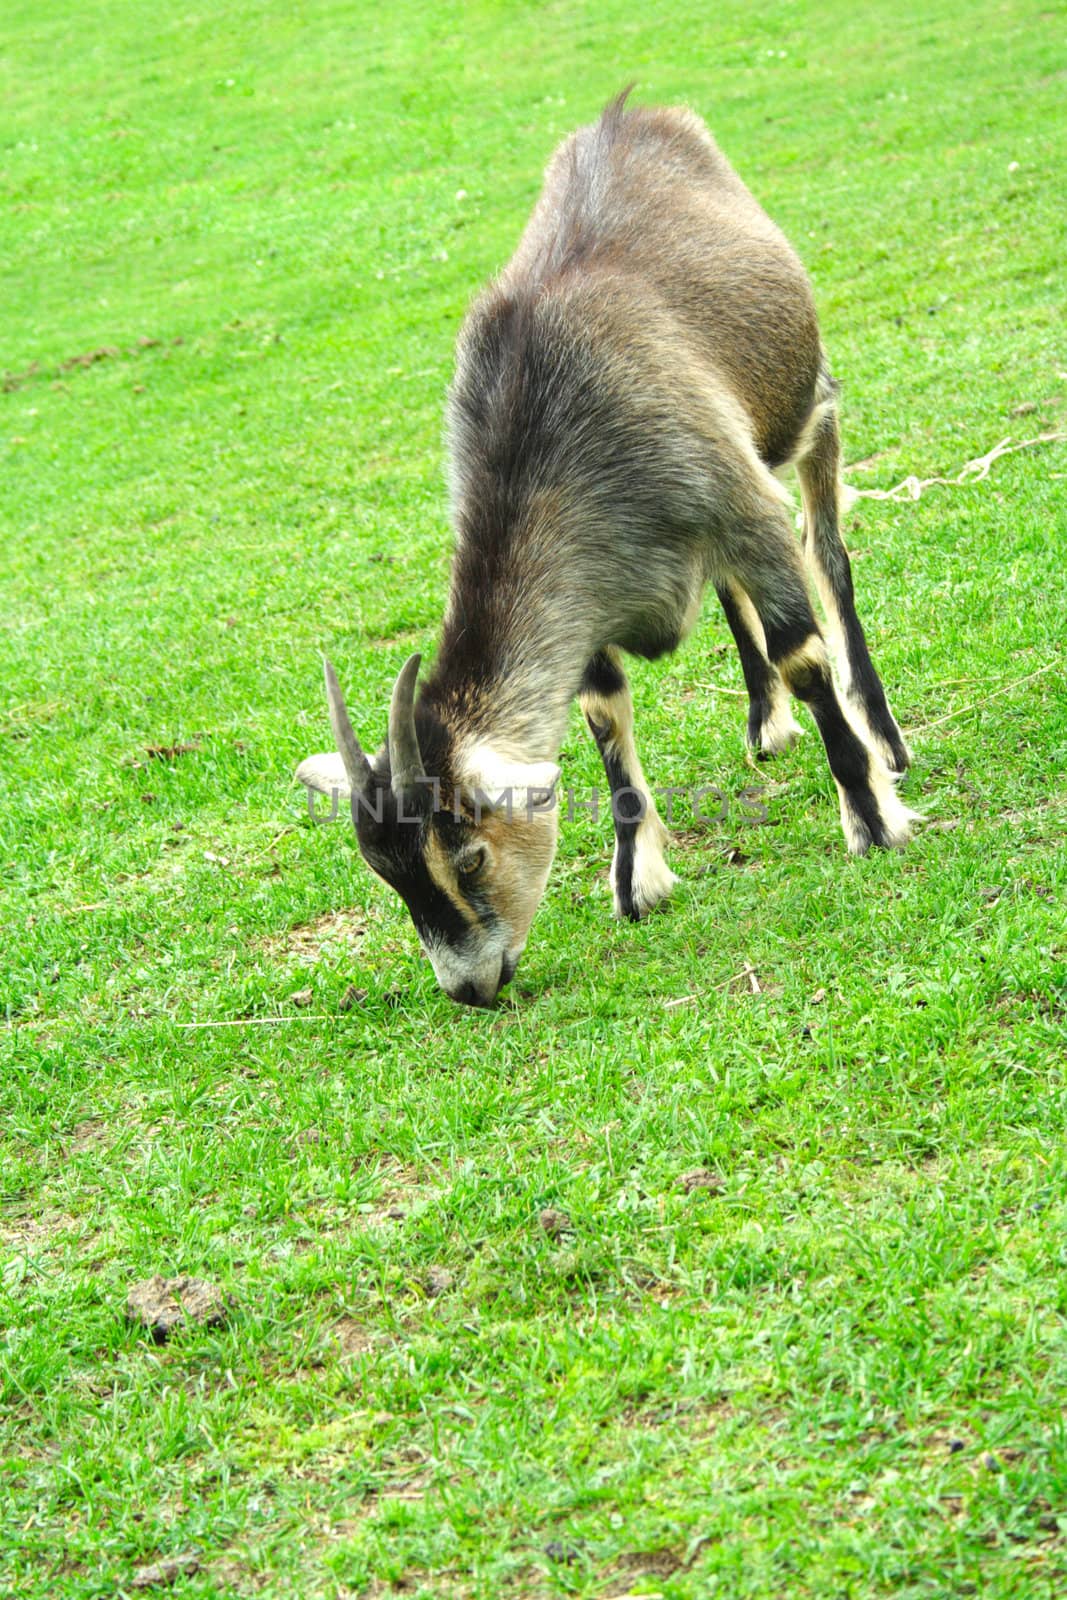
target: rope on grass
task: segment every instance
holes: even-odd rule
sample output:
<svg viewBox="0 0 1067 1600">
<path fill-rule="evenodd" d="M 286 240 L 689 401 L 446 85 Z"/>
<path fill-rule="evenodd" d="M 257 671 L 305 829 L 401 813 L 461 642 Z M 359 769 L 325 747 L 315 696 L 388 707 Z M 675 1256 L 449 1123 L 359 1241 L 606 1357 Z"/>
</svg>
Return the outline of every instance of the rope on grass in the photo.
<svg viewBox="0 0 1067 1600">
<path fill-rule="evenodd" d="M 173 1024 L 178 1028 L 184 1030 L 195 1030 L 255 1026 L 272 1026 L 293 1023 L 313 1023 L 337 1020 L 330 1014 L 320 1014 L 316 1015 L 303 1014 L 290 1016 L 249 1017 L 244 1018 L 180 1022 Z"/>
<path fill-rule="evenodd" d="M 909 734 L 924 733 L 947 722 L 972 711 L 983 708 L 989 700 L 1001 696 L 1038 678 L 1059 667 L 1059 662 L 1050 662 L 1025 676 L 1014 680 L 984 694 L 982 699 L 951 711 L 929 722 L 908 728 Z"/>
<path fill-rule="evenodd" d="M 859 489 L 846 484 L 844 488 L 845 509 L 849 509 L 860 497 L 886 501 L 917 501 L 926 489 L 934 485 L 951 487 L 971 484 L 983 481 L 988 477 L 992 465 L 1002 456 L 1039 445 L 1064 440 L 1067 436 L 1059 432 L 1049 432 L 1014 444 L 1009 435 L 983 455 L 968 461 L 955 477 L 935 476 L 923 479 L 911 474 L 890 489 Z"/>
</svg>

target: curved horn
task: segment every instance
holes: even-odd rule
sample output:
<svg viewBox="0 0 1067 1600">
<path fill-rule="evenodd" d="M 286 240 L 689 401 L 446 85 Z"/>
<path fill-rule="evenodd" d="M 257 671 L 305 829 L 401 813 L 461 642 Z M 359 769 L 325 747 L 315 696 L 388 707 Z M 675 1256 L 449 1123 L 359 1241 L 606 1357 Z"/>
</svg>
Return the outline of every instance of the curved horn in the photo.
<svg viewBox="0 0 1067 1600">
<path fill-rule="evenodd" d="M 421 660 L 420 654 L 413 654 L 401 669 L 394 686 L 390 707 L 388 741 L 390 760 L 392 790 L 396 794 L 413 788 L 418 780 L 425 777 L 414 719 L 414 690 Z"/>
<path fill-rule="evenodd" d="M 371 780 L 371 770 L 369 762 L 352 727 L 336 673 L 330 661 L 324 657 L 325 682 L 331 728 L 347 774 L 353 795 L 366 792 Z"/>
</svg>

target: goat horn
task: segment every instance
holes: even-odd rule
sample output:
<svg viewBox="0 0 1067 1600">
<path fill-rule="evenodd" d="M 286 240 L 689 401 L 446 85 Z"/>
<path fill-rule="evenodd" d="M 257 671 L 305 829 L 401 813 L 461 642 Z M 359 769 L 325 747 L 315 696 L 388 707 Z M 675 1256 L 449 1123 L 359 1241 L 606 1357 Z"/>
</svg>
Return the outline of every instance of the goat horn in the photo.
<svg viewBox="0 0 1067 1600">
<path fill-rule="evenodd" d="M 352 727 L 336 673 L 330 661 L 324 657 L 325 681 L 331 727 L 336 744 L 343 761 L 353 795 L 367 792 L 371 779 L 371 770 L 369 762 Z"/>
<path fill-rule="evenodd" d="M 413 789 L 416 783 L 425 777 L 415 724 L 414 709 L 414 691 L 421 660 L 420 654 L 413 654 L 401 669 L 394 686 L 390 707 L 388 741 L 391 771 L 391 781 L 394 794 Z"/>
</svg>

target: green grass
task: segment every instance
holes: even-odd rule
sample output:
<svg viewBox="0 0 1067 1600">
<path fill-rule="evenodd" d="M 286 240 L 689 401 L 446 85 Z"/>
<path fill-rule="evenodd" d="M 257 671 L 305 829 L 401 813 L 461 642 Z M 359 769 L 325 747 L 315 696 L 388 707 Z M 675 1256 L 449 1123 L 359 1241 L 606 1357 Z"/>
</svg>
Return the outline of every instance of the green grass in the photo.
<svg viewBox="0 0 1067 1600">
<path fill-rule="evenodd" d="M 0 1592 L 45 1600 L 126 1594 L 138 1566 L 194 1552 L 174 1596 L 387 1596 L 1055 1597 L 1067 1591 L 1067 1166 L 1064 1067 L 1064 444 L 1005 456 L 982 484 L 859 506 L 850 520 L 861 612 L 917 761 L 906 793 L 932 820 L 904 854 L 849 860 L 816 736 L 763 774 L 771 823 L 679 830 L 673 907 L 637 929 L 609 919 L 606 825 L 570 825 L 511 997 L 493 1014 L 456 1009 L 437 990 L 402 910 L 360 865 L 350 828 L 312 827 L 289 777 L 298 759 L 328 742 L 318 655 L 330 648 L 365 740 L 381 737 L 390 680 L 411 649 L 432 650 L 448 572 L 439 424 L 454 335 L 468 297 L 510 253 L 554 142 L 633 76 L 642 100 L 692 103 L 809 262 L 844 403 L 847 457 L 864 487 L 954 472 L 1001 439 L 1064 431 L 1063 8 L 1023 0 L 823 6 L 587 3 L 183 8 L 7 1 L 0 47 L 4 393 L 0 394 L 0 917 L 5 931 L 0 1034 Z M 739 672 L 711 605 L 682 653 L 634 673 L 644 765 L 655 781 L 746 787 Z M 123 1321 L 127 1286 L 156 1272 L 206 1276 L 233 1296 L 230 1323 L 153 1346 Z M 575 717 L 562 759 L 576 789 L 597 781 L 597 760 Z M 719 1182 L 687 1193 L 679 1177 L 699 1167 Z M 560 1235 L 538 1222 L 545 1206 L 569 1216 Z"/>
</svg>

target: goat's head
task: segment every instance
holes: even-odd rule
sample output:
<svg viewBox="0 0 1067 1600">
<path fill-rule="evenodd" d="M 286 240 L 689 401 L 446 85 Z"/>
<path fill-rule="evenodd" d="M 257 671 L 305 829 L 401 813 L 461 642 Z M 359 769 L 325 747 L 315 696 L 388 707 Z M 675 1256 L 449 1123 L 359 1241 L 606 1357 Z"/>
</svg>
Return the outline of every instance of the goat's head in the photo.
<svg viewBox="0 0 1067 1600">
<path fill-rule="evenodd" d="M 325 662 L 327 700 L 337 752 L 306 758 L 295 775 L 311 789 L 349 801 L 361 854 L 371 869 L 403 898 L 442 989 L 460 1003 L 488 1006 L 512 977 L 545 887 L 556 845 L 558 824 L 553 791 L 560 769 L 550 762 L 516 762 L 486 743 L 462 747 L 453 732 L 435 719 L 430 735 L 434 749 L 426 772 L 413 697 L 421 657 L 414 655 L 401 670 L 392 693 L 387 743 L 371 762 L 353 731 L 335 671 Z"/>
</svg>

